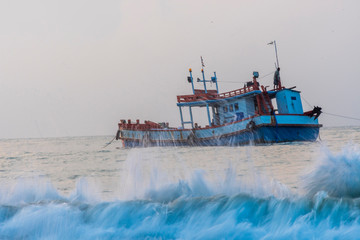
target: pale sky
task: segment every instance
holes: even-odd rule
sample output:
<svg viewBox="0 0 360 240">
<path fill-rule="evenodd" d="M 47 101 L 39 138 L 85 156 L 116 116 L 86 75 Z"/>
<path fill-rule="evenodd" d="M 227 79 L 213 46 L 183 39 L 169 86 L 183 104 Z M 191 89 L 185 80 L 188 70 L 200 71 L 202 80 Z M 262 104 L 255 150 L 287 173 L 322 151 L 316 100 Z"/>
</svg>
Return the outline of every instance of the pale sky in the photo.
<svg viewBox="0 0 360 240">
<path fill-rule="evenodd" d="M 250 80 L 253 71 L 259 71 L 260 77 L 274 71 L 275 56 L 273 47 L 266 44 L 273 40 L 277 41 L 282 80 L 286 87 L 296 86 L 311 105 L 321 106 L 324 112 L 360 118 L 360 0 L 224 0 L 66 0 L 0 0 L 0 95 L 1 99 L 0 138 L 52 137 L 94 135 L 115 135 L 119 119 L 137 119 L 168 123 L 176 128 L 180 123 L 178 109 L 176 105 L 176 95 L 191 94 L 191 86 L 187 82 L 188 68 L 192 68 L 195 77 L 200 77 L 200 55 L 204 58 L 207 79 L 216 70 L 218 78 L 220 92 L 241 88 L 244 82 Z M 359 125 L 359 121 L 338 118 L 323 114 L 319 119 L 324 126 Z M 261 85 L 272 85 L 272 75 L 260 80 Z M 309 106 L 303 101 L 304 110 L 310 110 Z"/>
</svg>

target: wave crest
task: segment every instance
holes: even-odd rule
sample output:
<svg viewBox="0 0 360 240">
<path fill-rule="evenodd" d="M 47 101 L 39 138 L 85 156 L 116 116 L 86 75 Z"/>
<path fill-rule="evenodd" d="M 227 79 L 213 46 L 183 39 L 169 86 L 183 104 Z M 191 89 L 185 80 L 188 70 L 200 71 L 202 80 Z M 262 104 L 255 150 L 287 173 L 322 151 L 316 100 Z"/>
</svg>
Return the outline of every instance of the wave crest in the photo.
<svg viewBox="0 0 360 240">
<path fill-rule="evenodd" d="M 318 159 L 313 169 L 302 177 L 303 187 L 308 195 L 313 196 L 318 192 L 325 191 L 329 196 L 336 197 L 348 197 L 355 198 L 360 197 L 360 151 L 358 147 L 353 145 L 348 145 L 344 147 L 340 153 L 336 154 L 331 153 L 328 149 L 324 149 L 324 156 Z"/>
</svg>

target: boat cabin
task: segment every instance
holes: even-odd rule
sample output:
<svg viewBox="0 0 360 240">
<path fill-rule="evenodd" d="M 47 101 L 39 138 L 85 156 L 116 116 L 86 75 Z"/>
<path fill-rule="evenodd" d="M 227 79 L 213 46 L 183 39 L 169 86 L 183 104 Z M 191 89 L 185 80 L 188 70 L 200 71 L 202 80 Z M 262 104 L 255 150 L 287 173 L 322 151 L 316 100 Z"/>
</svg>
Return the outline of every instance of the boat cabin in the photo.
<svg viewBox="0 0 360 240">
<path fill-rule="evenodd" d="M 208 127 L 217 126 L 239 121 L 260 115 L 289 114 L 304 114 L 300 96 L 300 92 L 292 89 L 287 89 L 279 84 L 278 88 L 268 91 L 264 86 L 260 86 L 257 80 L 259 76 L 258 72 L 253 72 L 253 81 L 247 82 L 243 88 L 223 93 L 219 93 L 216 74 L 215 72 L 211 80 L 206 80 L 204 74 L 204 69 L 201 70 L 203 77 L 201 81 L 198 77 L 197 82 L 204 82 L 204 89 L 194 89 L 194 83 L 191 69 L 189 69 L 190 75 L 187 80 L 192 84 L 193 95 L 181 95 L 177 97 L 181 120 L 182 128 L 187 124 L 191 125 L 191 128 L 197 128 L 197 124 L 194 123 L 192 111 L 192 107 L 205 107 L 207 111 Z M 182 108 L 188 108 L 190 117 L 190 121 L 184 121 Z M 208 82 L 216 83 L 216 90 L 208 90 L 206 84 Z M 273 102 L 276 103 L 277 109 L 274 109 Z"/>
</svg>

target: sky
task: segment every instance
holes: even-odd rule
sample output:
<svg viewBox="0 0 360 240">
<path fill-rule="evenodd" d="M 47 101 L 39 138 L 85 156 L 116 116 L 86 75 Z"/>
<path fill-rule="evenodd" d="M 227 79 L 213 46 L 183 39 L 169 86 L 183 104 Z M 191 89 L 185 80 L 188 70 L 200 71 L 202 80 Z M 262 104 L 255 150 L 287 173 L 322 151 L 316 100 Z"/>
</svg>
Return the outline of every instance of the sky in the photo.
<svg viewBox="0 0 360 240">
<path fill-rule="evenodd" d="M 115 135 L 119 119 L 148 120 L 159 122 L 169 122 L 174 128 L 181 124 L 175 95 L 191 94 L 191 85 L 187 83 L 188 69 L 192 67 L 195 78 L 201 76 L 200 56 L 204 58 L 206 79 L 216 71 L 218 77 L 220 93 L 241 88 L 244 82 L 251 80 L 253 71 L 258 71 L 261 77 L 273 72 L 275 59 L 274 48 L 266 44 L 276 39 L 283 85 L 302 91 L 304 110 L 310 110 L 312 106 L 321 106 L 326 113 L 342 115 L 360 119 L 360 27 L 360 0 L 210 0 L 58 0 L 1 0 L 0 5 L 0 138 L 24 138 L 105 135 Z M 359 125 L 360 121 L 341 118 L 323 114 L 319 121 L 325 126 L 338 126 Z M 260 83 L 266 86 L 272 85 L 272 75 L 260 79 Z M 195 118 L 204 119 L 205 112 L 195 112 Z"/>
</svg>

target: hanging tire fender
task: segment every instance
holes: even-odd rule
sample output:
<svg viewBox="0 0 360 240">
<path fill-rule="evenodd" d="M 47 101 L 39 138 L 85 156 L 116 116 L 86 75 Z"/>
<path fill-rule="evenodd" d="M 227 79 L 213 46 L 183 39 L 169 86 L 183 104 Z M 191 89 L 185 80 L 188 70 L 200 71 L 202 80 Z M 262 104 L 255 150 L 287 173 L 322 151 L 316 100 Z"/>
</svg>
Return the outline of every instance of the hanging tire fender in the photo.
<svg viewBox="0 0 360 240">
<path fill-rule="evenodd" d="M 195 145 L 197 141 L 197 136 L 196 138 L 195 132 L 193 129 L 188 136 L 187 138 L 187 142 L 191 145 Z"/>
<path fill-rule="evenodd" d="M 144 147 L 146 147 L 150 145 L 151 137 L 150 138 L 150 134 L 149 132 L 145 132 L 145 133 L 142 138 L 141 140 Z"/>
<path fill-rule="evenodd" d="M 252 132 L 253 131 L 256 129 L 256 124 L 252 119 L 251 121 L 247 123 L 246 128 L 248 130 Z"/>
<path fill-rule="evenodd" d="M 121 130 L 118 130 L 116 134 L 116 140 L 119 140 L 120 138 Z"/>
</svg>

